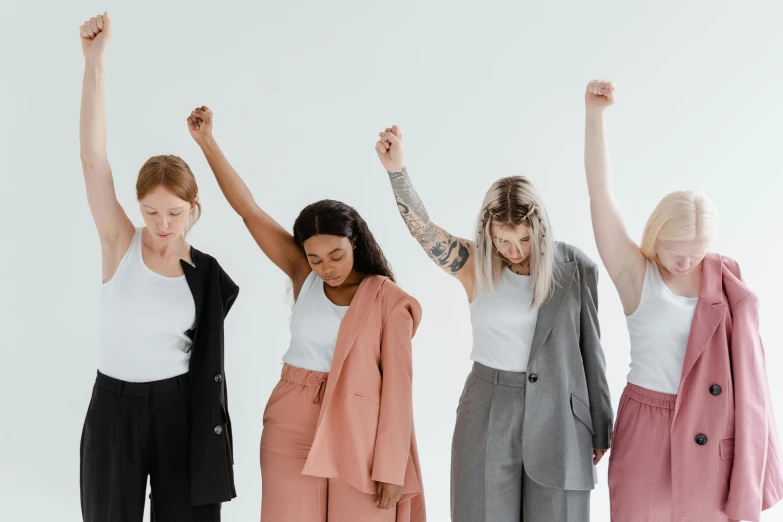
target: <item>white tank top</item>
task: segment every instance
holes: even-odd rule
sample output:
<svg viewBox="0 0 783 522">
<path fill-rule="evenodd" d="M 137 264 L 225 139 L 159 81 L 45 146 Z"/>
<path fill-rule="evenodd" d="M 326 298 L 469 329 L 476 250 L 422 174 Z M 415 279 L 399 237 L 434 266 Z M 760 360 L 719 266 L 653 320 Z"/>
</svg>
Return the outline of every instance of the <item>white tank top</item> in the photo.
<svg viewBox="0 0 783 522">
<path fill-rule="evenodd" d="M 177 277 L 167 277 L 153 271 L 143 262 L 141 237 L 143 228 L 137 228 L 130 245 L 111 280 L 102 285 L 98 368 L 101 373 L 128 382 L 146 382 L 164 379 L 187 373 L 189 369 L 191 338 L 185 333 L 194 326 L 196 318 L 195 303 L 184 275 Z"/>
<path fill-rule="evenodd" d="M 283 358 L 284 362 L 294 367 L 317 372 L 326 372 L 330 371 L 340 325 L 349 307 L 336 305 L 329 300 L 324 291 L 324 281 L 312 270 L 304 282 L 294 306 L 290 323 L 291 338 L 289 348 Z"/>
<path fill-rule="evenodd" d="M 663 281 L 656 263 L 648 260 L 640 302 L 636 310 L 626 318 L 631 344 L 631 360 L 628 382 L 653 391 L 671 394 L 678 392 L 689 334 L 698 299 L 674 295 Z"/>
<path fill-rule="evenodd" d="M 470 306 L 470 312 L 473 335 L 473 344 L 471 359 L 493 369 L 516 372 L 526 372 L 532 342 L 538 315 L 538 308 L 531 308 L 533 297 L 533 289 L 530 275 L 517 275 L 507 267 L 502 270 L 501 280 L 496 283 L 495 292 L 488 290 L 475 297 Z"/>
</svg>

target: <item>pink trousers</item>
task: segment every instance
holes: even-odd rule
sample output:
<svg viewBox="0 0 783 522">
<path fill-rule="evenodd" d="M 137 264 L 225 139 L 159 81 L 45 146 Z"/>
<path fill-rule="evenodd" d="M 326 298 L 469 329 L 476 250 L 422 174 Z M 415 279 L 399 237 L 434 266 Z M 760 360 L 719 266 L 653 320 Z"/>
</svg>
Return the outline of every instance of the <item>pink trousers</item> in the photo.
<svg viewBox="0 0 783 522">
<path fill-rule="evenodd" d="M 671 425 L 677 396 L 653 391 L 628 383 L 620 400 L 610 454 L 608 476 L 612 522 L 672 522 L 672 511 Z M 736 522 L 726 516 L 697 522 Z"/>
<path fill-rule="evenodd" d="M 380 509 L 375 506 L 376 496 L 363 493 L 341 480 L 307 476 L 301 473 L 315 434 L 320 407 L 329 373 L 314 372 L 284 365 L 281 378 L 271 395 L 264 413 L 260 452 L 262 480 L 261 522 L 395 522 L 397 513 L 397 508 Z"/>
</svg>

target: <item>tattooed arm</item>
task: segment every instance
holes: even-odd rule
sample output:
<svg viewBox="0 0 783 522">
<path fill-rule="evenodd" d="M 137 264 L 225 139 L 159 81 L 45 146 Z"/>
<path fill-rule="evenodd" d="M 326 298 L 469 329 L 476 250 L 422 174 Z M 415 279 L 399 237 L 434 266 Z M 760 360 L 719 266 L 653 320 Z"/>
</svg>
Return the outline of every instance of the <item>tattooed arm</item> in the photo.
<svg viewBox="0 0 783 522">
<path fill-rule="evenodd" d="M 462 282 L 470 295 L 473 282 L 473 258 L 474 246 L 472 242 L 452 235 L 431 221 L 424 204 L 414 188 L 404 164 L 404 152 L 401 131 L 395 126 L 380 133 L 380 139 L 376 145 L 376 151 L 388 173 L 399 211 L 411 234 L 419 243 L 430 258 L 446 272 L 456 277 Z"/>
<path fill-rule="evenodd" d="M 401 171 L 388 173 L 400 213 L 411 234 L 419 243 L 430 258 L 445 271 L 453 275 L 463 269 L 470 258 L 471 244 L 468 240 L 453 236 L 443 229 L 432 222 L 419 196 L 416 192 L 407 173 L 407 169 L 403 167 Z"/>
</svg>

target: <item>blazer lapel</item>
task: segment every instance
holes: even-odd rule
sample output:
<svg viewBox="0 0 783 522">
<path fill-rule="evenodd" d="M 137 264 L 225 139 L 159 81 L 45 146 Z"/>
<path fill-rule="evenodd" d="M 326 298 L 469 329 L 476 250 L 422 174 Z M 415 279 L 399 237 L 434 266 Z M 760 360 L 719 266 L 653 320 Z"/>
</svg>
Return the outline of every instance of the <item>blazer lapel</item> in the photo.
<svg viewBox="0 0 783 522">
<path fill-rule="evenodd" d="M 552 294 L 542 305 L 539 310 L 534 332 L 528 364 L 532 362 L 538 354 L 551 331 L 562 308 L 563 304 L 573 282 L 574 276 L 576 269 L 576 262 L 572 261 L 570 262 L 556 263 L 555 278 L 555 287 Z"/>
<path fill-rule="evenodd" d="M 207 268 L 203 262 L 199 251 L 191 246 L 191 257 L 196 267 L 182 259 L 180 261 L 187 282 L 193 296 L 196 309 L 196 316 L 197 326 L 202 310 L 204 301 L 206 285 L 205 281 Z"/>
<path fill-rule="evenodd" d="M 319 417 L 319 423 L 329 403 L 335 386 L 340 376 L 344 363 L 372 308 L 373 304 L 382 284 L 386 278 L 382 276 L 367 275 L 362 281 L 339 327 L 335 350 Z"/>
<path fill-rule="evenodd" d="M 708 254 L 703 261 L 703 269 L 700 293 L 690 330 L 681 377 L 680 386 L 687 376 L 706 347 L 708 342 L 713 335 L 721 321 L 727 308 L 723 298 L 722 271 L 722 264 L 719 256 L 715 254 Z"/>
</svg>

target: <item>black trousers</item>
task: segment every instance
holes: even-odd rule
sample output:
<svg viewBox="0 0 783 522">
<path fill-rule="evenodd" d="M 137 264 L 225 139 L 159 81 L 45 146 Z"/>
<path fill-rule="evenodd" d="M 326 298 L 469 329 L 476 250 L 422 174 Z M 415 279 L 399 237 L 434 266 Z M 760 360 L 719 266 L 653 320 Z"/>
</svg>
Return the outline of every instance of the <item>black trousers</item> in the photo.
<svg viewBox="0 0 783 522">
<path fill-rule="evenodd" d="M 87 522 L 142 522 L 147 480 L 149 475 L 152 490 L 150 508 L 152 522 L 219 522 L 221 503 L 193 507 L 190 492 L 190 395 L 188 374 L 149 383 L 129 383 L 106 376 L 99 372 L 96 381 L 84 425 L 81 442 L 81 500 L 83 520 Z"/>
</svg>

